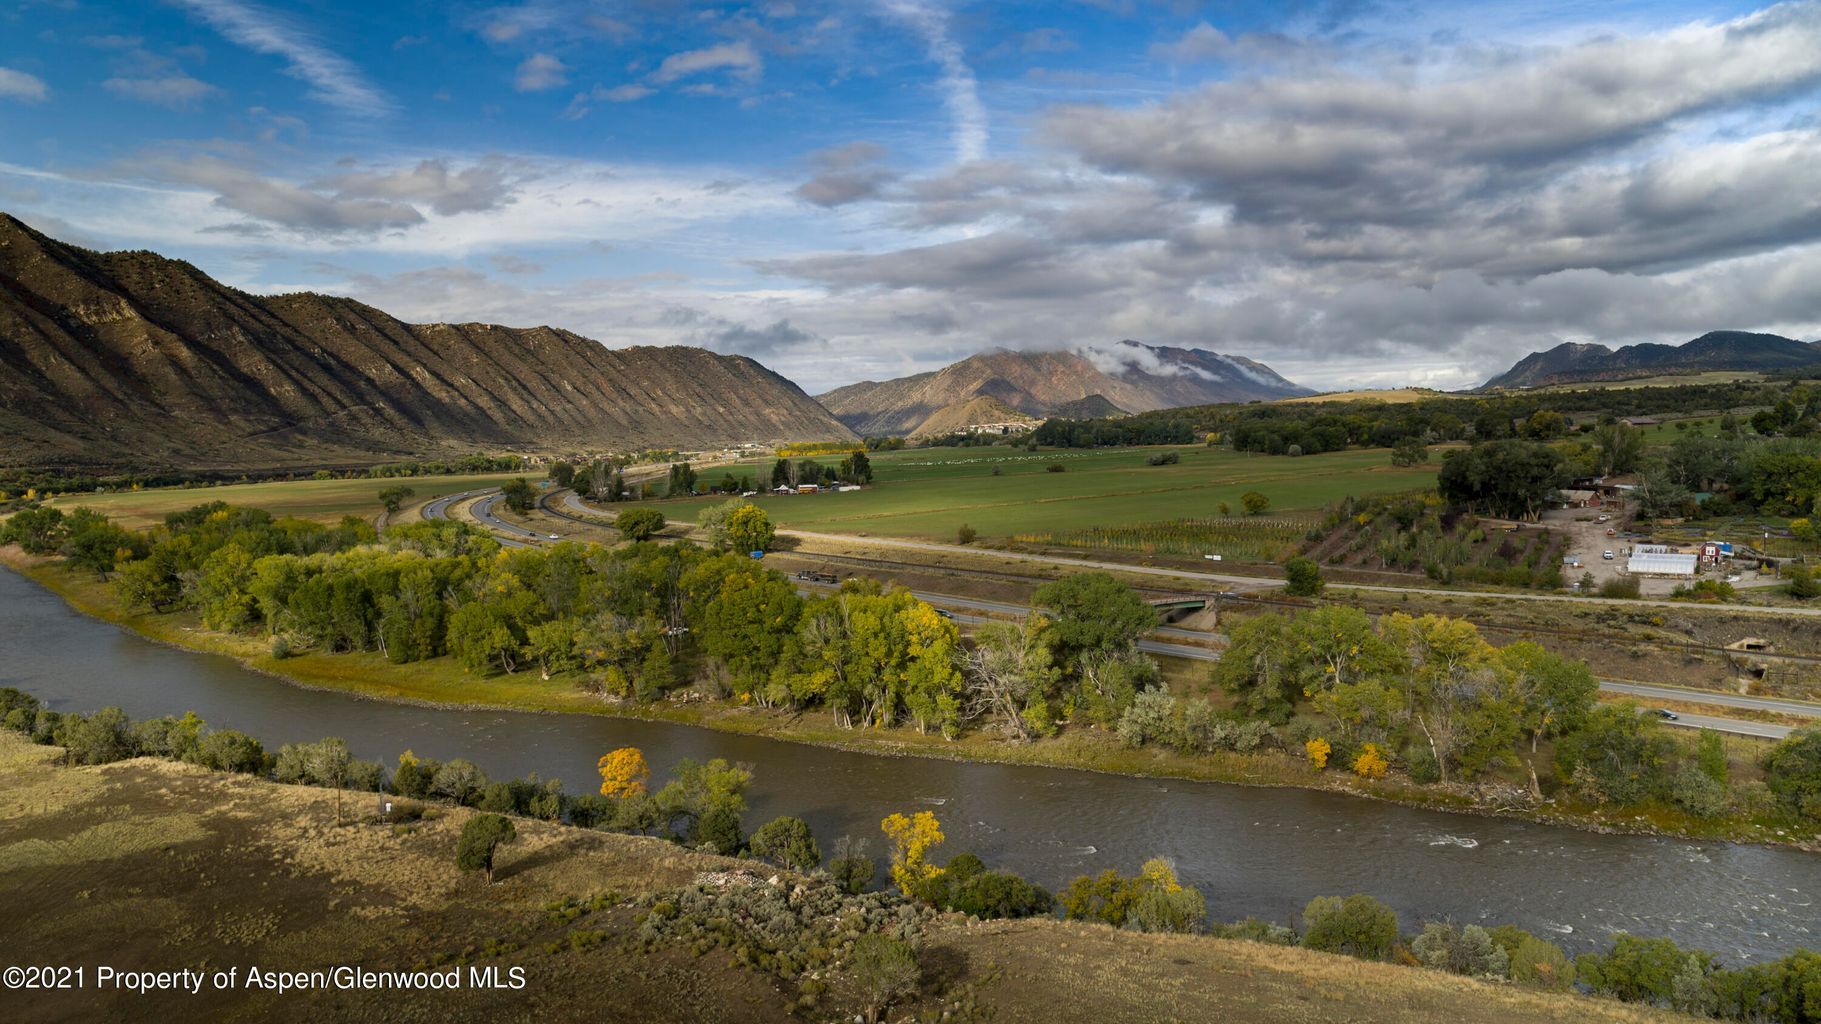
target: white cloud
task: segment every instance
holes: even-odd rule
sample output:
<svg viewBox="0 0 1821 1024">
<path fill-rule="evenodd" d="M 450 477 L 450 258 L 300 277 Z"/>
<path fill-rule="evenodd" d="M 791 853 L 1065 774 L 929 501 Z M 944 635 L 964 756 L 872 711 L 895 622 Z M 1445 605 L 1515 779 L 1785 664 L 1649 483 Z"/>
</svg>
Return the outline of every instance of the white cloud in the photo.
<svg viewBox="0 0 1821 1024">
<path fill-rule="evenodd" d="M 216 87 L 179 71 L 154 77 L 116 77 L 105 80 L 102 85 L 111 92 L 137 100 L 175 108 L 186 108 L 219 91 Z"/>
<path fill-rule="evenodd" d="M 655 72 L 650 76 L 652 81 L 665 84 L 687 76 L 723 69 L 740 78 L 747 80 L 757 79 L 763 71 L 763 60 L 746 39 L 673 54 L 665 58 Z"/>
<path fill-rule="evenodd" d="M 970 162 L 985 158 L 988 141 L 988 116 L 979 95 L 978 83 L 961 47 L 950 37 L 947 11 L 925 0 L 888 0 L 887 8 L 897 17 L 911 25 L 924 39 L 929 57 L 942 70 L 940 82 L 952 124 L 951 134 L 955 161 Z"/>
<path fill-rule="evenodd" d="M 47 97 L 49 91 L 44 81 L 36 76 L 26 72 L 0 66 L 0 99 L 10 99 L 31 102 L 41 101 Z"/>
<path fill-rule="evenodd" d="M 388 113 L 394 108 L 390 99 L 367 82 L 352 62 L 326 49 L 280 17 L 257 6 L 237 0 L 171 0 L 178 5 L 187 8 L 229 40 L 256 52 L 280 57 L 286 61 L 286 73 L 308 84 L 314 97 L 356 116 L 371 117 Z"/>
<path fill-rule="evenodd" d="M 513 87 L 521 92 L 534 92 L 558 87 L 566 83 L 568 67 L 555 57 L 545 53 L 536 53 L 527 58 L 517 66 Z"/>
</svg>

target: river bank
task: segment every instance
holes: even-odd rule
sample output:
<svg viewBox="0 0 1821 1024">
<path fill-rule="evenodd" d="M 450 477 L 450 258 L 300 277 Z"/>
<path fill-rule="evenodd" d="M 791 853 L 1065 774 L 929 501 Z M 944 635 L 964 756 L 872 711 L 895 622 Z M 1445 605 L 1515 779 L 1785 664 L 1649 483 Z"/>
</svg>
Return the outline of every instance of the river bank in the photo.
<svg viewBox="0 0 1821 1024">
<path fill-rule="evenodd" d="M 690 852 L 664 841 L 515 818 L 517 839 L 500 850 L 492 884 L 456 868 L 454 850 L 470 809 L 429 804 L 415 820 L 388 824 L 346 795 L 143 757 L 94 767 L 60 767 L 60 752 L 0 729 L 0 869 L 12 898 L 0 950 L 24 965 L 104 965 L 120 971 L 208 967 L 245 973 L 246 964 L 303 979 L 350 964 L 374 972 L 456 971 L 463 984 L 422 991 L 321 987 L 283 992 L 242 983 L 147 991 L 101 986 L 91 966 L 81 989 L 19 985 L 7 1004 L 19 1020 L 187 1017 L 196 1020 L 521 1020 L 599 1016 L 641 1022 L 851 1019 L 858 1006 L 844 966 L 821 973 L 815 986 L 743 959 L 727 945 L 647 933 L 646 910 L 697 885 L 762 892 L 793 877 L 769 865 Z M 1201 936 L 1147 934 L 1058 920 L 979 921 L 941 914 L 921 926 L 918 981 L 889 1019 L 1133 1022 L 1189 1017 L 1253 1024 L 1342 1014 L 1355 1021 L 1554 1024 L 1590 1020 L 1643 1024 L 1689 1020 L 1667 1011 L 1287 947 Z"/>
<path fill-rule="evenodd" d="M 25 557 L 15 548 L 0 549 L 0 563 L 21 573 L 84 614 L 176 648 L 228 657 L 249 669 L 296 686 L 400 704 L 601 716 L 670 723 L 883 757 L 921 757 L 966 762 L 1082 770 L 1133 777 L 1188 780 L 1260 787 L 1295 787 L 1460 814 L 1503 817 L 1606 833 L 1642 834 L 1819 849 L 1815 828 L 1737 818 L 1706 822 L 1665 807 L 1621 812 L 1562 804 L 1493 804 L 1471 790 L 1419 786 L 1398 780 L 1369 781 L 1338 771 L 1315 773 L 1305 761 L 1277 752 L 1245 755 L 1230 753 L 1191 757 L 1151 748 L 1128 749 L 1106 732 L 1083 730 L 1028 744 L 1012 744 L 975 731 L 954 742 L 906 728 L 858 731 L 839 728 L 821 717 L 764 710 L 727 701 L 669 701 L 657 704 L 603 701 L 560 677 L 544 681 L 534 671 L 477 679 L 446 658 L 398 666 L 376 654 L 304 654 L 278 659 L 263 639 L 204 630 L 192 615 L 139 612 L 123 607 L 106 584 L 48 559 Z"/>
</svg>

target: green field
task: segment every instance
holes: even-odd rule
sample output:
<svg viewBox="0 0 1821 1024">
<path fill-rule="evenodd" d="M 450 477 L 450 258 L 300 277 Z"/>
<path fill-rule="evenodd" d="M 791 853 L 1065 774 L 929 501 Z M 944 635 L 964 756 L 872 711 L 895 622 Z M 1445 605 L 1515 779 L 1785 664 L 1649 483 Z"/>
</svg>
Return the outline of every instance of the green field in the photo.
<svg viewBox="0 0 1821 1024">
<path fill-rule="evenodd" d="M 1372 495 L 1434 486 L 1435 466 L 1393 467 L 1385 450 L 1347 451 L 1295 458 L 1277 457 L 1195 447 L 1040 451 L 994 447 L 914 450 L 873 454 L 875 483 L 861 492 L 798 496 L 765 496 L 755 499 L 781 527 L 950 540 L 960 525 L 969 524 L 984 538 L 1102 526 L 1218 516 L 1218 504 L 1226 501 L 1237 515 L 1242 493 L 1255 489 L 1272 500 L 1268 516 L 1315 510 L 1346 495 Z M 690 520 L 714 498 L 658 502 L 671 519 Z M 1146 466 L 1146 457 L 1160 450 L 1180 453 L 1179 465 Z M 1052 463 L 1067 467 L 1063 473 L 1048 472 Z"/>
<path fill-rule="evenodd" d="M 158 488 L 135 491 L 65 495 L 53 499 L 52 505 L 66 509 L 81 506 L 95 509 L 128 528 L 139 528 L 161 522 L 168 513 L 215 501 L 264 509 L 274 514 L 334 523 L 347 515 L 371 517 L 382 509 L 378 491 L 394 485 L 410 486 L 416 493 L 411 502 L 472 489 L 497 486 L 518 473 L 393 478 L 278 481 L 199 487 Z"/>
</svg>

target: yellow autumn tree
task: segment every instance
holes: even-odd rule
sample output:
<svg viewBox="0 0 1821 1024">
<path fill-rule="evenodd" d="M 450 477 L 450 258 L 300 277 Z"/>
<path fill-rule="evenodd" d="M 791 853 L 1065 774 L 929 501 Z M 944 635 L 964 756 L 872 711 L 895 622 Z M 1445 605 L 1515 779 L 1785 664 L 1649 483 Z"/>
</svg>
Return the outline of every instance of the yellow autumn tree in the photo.
<svg viewBox="0 0 1821 1024">
<path fill-rule="evenodd" d="M 928 862 L 927 852 L 945 840 L 938 821 L 932 812 L 920 811 L 908 816 L 897 812 L 882 820 L 881 829 L 893 843 L 891 855 L 891 875 L 894 882 L 907 896 L 914 896 L 921 884 L 942 873 L 940 868 Z"/>
<path fill-rule="evenodd" d="M 1169 859 L 1159 857 L 1148 860 L 1140 868 L 1140 879 L 1148 883 L 1158 891 L 1168 894 L 1174 894 L 1183 891 L 1173 864 Z"/>
<path fill-rule="evenodd" d="M 1365 743 L 1353 761 L 1352 770 L 1362 778 L 1373 779 L 1383 778 L 1389 767 L 1388 759 L 1378 745 L 1373 743 Z"/>
<path fill-rule="evenodd" d="M 1305 742 L 1305 751 L 1314 768 L 1319 771 L 1325 769 L 1332 747 L 1326 739 L 1318 737 Z"/>
<path fill-rule="evenodd" d="M 618 748 L 603 757 L 596 763 L 602 777 L 601 794 L 614 799 L 621 799 L 643 793 L 650 774 L 648 765 L 641 751 L 635 747 Z"/>
</svg>

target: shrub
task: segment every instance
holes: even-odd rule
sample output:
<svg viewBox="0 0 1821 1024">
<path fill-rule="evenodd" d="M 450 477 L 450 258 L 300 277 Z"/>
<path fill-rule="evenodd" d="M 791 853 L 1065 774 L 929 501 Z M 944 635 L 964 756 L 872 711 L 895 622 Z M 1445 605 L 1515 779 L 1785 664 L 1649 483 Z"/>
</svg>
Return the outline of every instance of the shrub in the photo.
<svg viewBox="0 0 1821 1024">
<path fill-rule="evenodd" d="M 878 933 L 871 933 L 856 939 L 849 962 L 849 973 L 860 990 L 866 1005 L 866 1017 L 869 1022 L 876 1022 L 884 1010 L 897 1000 L 914 991 L 921 973 L 915 950 L 907 941 Z"/>
<path fill-rule="evenodd" d="M 244 733 L 232 729 L 207 732 L 199 741 L 195 755 L 197 763 L 213 770 L 253 774 L 261 772 L 266 768 L 266 755 L 259 741 Z"/>
<path fill-rule="evenodd" d="M 1304 747 L 1307 756 L 1313 767 L 1318 771 L 1324 770 L 1332 750 L 1331 744 L 1325 738 L 1317 737 L 1305 742 Z"/>
<path fill-rule="evenodd" d="M 1046 472 L 1053 473 L 1061 473 L 1066 471 L 1066 466 L 1059 463 L 1052 463 L 1046 466 Z"/>
<path fill-rule="evenodd" d="M 1508 976 L 1510 964 L 1508 952 L 1494 941 L 1485 928 L 1474 924 L 1460 930 L 1449 924 L 1430 922 L 1411 944 L 1411 952 L 1425 967 L 1475 977 L 1502 980 Z"/>
<path fill-rule="evenodd" d="M 91 765 L 121 760 L 134 755 L 129 730 L 129 719 L 119 707 L 106 707 L 86 716 L 73 714 L 63 716 L 54 736 L 56 743 L 66 748 L 68 758 L 72 763 Z"/>
<path fill-rule="evenodd" d="M 1606 580 L 1600 586 L 1599 592 L 1601 597 L 1620 599 L 1637 599 L 1641 593 L 1641 582 L 1636 576 L 1622 576 Z"/>
<path fill-rule="evenodd" d="M 1520 984 L 1558 991 L 1565 990 L 1573 984 L 1575 977 L 1574 965 L 1558 946 L 1526 933 L 1508 954 L 1511 980 Z"/>
<path fill-rule="evenodd" d="M 1365 743 L 1351 765 L 1352 770 L 1362 778 L 1373 779 L 1382 779 L 1389 768 L 1389 761 L 1376 743 Z"/>
<path fill-rule="evenodd" d="M 1270 504 L 1270 499 L 1259 491 L 1248 491 L 1241 495 L 1240 501 L 1247 515 L 1258 515 L 1267 510 Z"/>
<path fill-rule="evenodd" d="M 1390 955 L 1398 940 L 1398 924 L 1395 912 L 1374 898 L 1361 893 L 1344 898 L 1332 896 L 1317 897 L 1308 904 L 1303 913 L 1302 946 L 1321 951 L 1346 954 L 1366 959 L 1385 959 Z"/>
<path fill-rule="evenodd" d="M 749 845 L 751 855 L 797 871 L 810 871 L 820 864 L 821 854 L 808 825 L 801 818 L 784 816 L 762 825 L 752 836 Z"/>
<path fill-rule="evenodd" d="M 1153 466 L 1174 465 L 1180 463 L 1180 453 L 1173 451 L 1169 451 L 1150 454 L 1146 459 L 1146 465 Z"/>
<path fill-rule="evenodd" d="M 1730 809 L 1729 795 L 1724 784 L 1716 781 L 1694 764 L 1685 766 L 1678 772 L 1671 785 L 1671 794 L 1673 801 L 1694 816 L 1702 818 L 1714 818 L 1724 816 Z"/>
<path fill-rule="evenodd" d="M 970 525 L 963 523 L 957 528 L 957 542 L 961 545 L 968 545 L 973 543 L 977 537 L 977 531 Z"/>
</svg>

